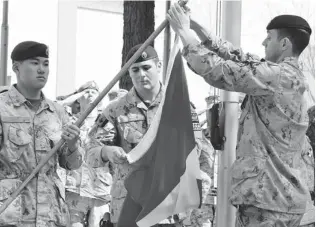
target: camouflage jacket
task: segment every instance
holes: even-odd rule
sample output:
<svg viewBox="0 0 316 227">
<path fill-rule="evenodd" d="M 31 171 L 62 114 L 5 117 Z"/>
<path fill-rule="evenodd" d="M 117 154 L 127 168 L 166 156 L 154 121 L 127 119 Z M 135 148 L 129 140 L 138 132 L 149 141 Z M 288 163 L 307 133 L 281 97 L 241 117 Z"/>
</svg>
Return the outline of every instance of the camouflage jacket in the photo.
<svg viewBox="0 0 316 227">
<path fill-rule="evenodd" d="M 17 90 L 13 85 L 8 91 L 0 94 L 0 199 L 0 206 L 17 188 L 30 174 L 40 162 L 46 156 L 48 152 L 61 137 L 62 129 L 68 122 L 68 118 L 63 108 L 42 96 L 42 100 L 38 110 L 35 112 L 29 108 L 29 103 Z M 71 154 L 65 144 L 59 150 L 48 162 L 21 192 L 21 193 L 0 216 L 0 226 L 6 226 L 11 225 L 22 226 L 27 224 L 32 226 L 43 227 L 51 226 L 51 222 L 59 226 L 66 226 L 69 222 L 69 213 L 65 201 L 65 190 L 57 171 L 59 164 L 64 168 L 71 169 L 79 168 L 82 162 L 81 148 Z"/>
<path fill-rule="evenodd" d="M 203 43 L 196 45 L 189 45 L 184 48 L 183 54 L 192 69 L 204 78 L 206 82 L 215 87 L 229 91 L 242 92 L 248 94 L 248 99 L 240 117 L 236 158 L 231 170 L 232 180 L 232 192 L 230 200 L 233 205 L 249 204 L 264 209 L 292 213 L 304 213 L 309 194 L 307 187 L 307 170 L 305 162 L 301 156 L 306 146 L 305 133 L 308 125 L 307 108 L 307 103 L 303 96 L 308 86 L 296 59 L 288 57 L 277 63 L 261 60 L 252 54 L 244 54 L 241 49 L 235 48 L 231 44 L 216 37 L 211 37 Z"/>
<path fill-rule="evenodd" d="M 127 154 L 139 143 L 151 124 L 156 112 L 165 92 L 165 88 L 163 87 L 151 105 L 147 107 L 142 101 L 137 94 L 135 88 L 131 89 L 128 94 L 112 102 L 103 112 L 99 120 L 93 128 L 89 136 L 91 139 L 90 148 L 94 150 L 93 152 L 89 152 L 89 160 L 96 166 L 103 165 L 100 152 L 103 144 L 121 146 Z M 112 197 L 111 210 L 111 220 L 116 224 L 127 192 L 124 186 L 124 181 L 131 170 L 131 166 L 126 163 L 119 165 L 114 165 L 113 170 L 113 185 L 111 192 Z M 202 133 L 197 131 L 202 129 L 195 124 L 195 134 L 197 138 L 196 140 L 199 148 L 202 147 Z M 176 221 L 171 217 L 159 223 L 164 224 L 174 223 Z M 200 151 L 203 160 L 212 154 L 205 154 L 210 151 Z M 203 187 L 210 187 L 211 183 L 211 177 L 205 177 L 207 182 Z M 212 170 L 208 170 L 206 173 L 212 175 Z M 212 167 L 211 162 L 203 162 L 206 163 Z M 198 123 L 196 120 L 192 123 Z M 111 133 L 111 128 L 113 129 Z"/>
<path fill-rule="evenodd" d="M 80 168 L 75 170 L 67 170 L 66 177 L 66 190 L 72 192 L 79 194 L 81 196 L 107 201 L 111 201 L 110 191 L 112 183 L 112 177 L 109 171 L 109 162 L 103 164 L 103 166 L 94 168 L 86 162 L 87 153 L 86 155 L 87 150 L 86 145 L 89 141 L 88 134 L 93 124 L 87 122 L 94 122 L 95 118 L 91 119 L 89 115 L 80 128 L 81 130 L 80 136 L 81 144 L 85 153 L 83 162 Z M 77 118 L 67 111 L 70 116 L 73 123 L 77 121 Z"/>
</svg>

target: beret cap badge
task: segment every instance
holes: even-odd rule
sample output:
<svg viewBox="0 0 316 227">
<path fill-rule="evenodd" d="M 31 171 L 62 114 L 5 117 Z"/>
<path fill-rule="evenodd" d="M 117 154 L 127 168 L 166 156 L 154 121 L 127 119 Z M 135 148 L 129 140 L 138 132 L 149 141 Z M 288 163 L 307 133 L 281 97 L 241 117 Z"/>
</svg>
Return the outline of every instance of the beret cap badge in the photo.
<svg viewBox="0 0 316 227">
<path fill-rule="evenodd" d="M 145 52 L 144 51 L 141 55 L 142 58 L 145 59 L 147 58 L 147 53 Z"/>
</svg>

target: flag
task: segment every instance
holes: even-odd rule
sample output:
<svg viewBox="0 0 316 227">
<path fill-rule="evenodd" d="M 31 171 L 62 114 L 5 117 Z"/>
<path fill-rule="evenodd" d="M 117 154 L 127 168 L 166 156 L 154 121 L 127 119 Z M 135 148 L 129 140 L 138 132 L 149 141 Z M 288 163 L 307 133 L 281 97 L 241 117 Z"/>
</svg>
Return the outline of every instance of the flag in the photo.
<svg viewBox="0 0 316 227">
<path fill-rule="evenodd" d="M 171 54 L 169 65 L 173 61 L 172 67 L 170 67 L 168 72 L 166 93 L 158 109 L 154 119 L 146 134 L 140 142 L 128 155 L 128 160 L 134 168 L 133 172 L 128 176 L 125 182 L 125 186 L 127 190 L 127 196 L 124 202 L 120 215 L 118 223 L 118 227 L 148 227 L 156 224 L 172 215 L 184 212 L 190 209 L 200 207 L 201 203 L 201 185 L 199 159 L 194 136 L 187 84 L 182 59 L 179 48 L 174 48 Z"/>
</svg>

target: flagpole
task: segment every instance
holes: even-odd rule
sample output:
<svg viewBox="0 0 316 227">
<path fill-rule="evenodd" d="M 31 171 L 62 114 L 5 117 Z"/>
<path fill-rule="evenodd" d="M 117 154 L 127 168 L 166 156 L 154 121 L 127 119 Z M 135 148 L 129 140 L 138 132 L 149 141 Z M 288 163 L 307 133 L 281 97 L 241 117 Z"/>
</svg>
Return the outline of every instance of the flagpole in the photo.
<svg viewBox="0 0 316 227">
<path fill-rule="evenodd" d="M 231 193 L 231 179 L 230 170 L 233 163 L 236 158 L 236 149 L 237 141 L 238 121 L 239 95 L 235 92 L 221 91 L 221 99 L 224 105 L 225 115 L 224 133 L 226 139 L 224 145 L 224 151 L 219 151 L 219 164 L 218 183 L 217 206 L 217 215 L 216 226 L 221 227 L 223 226 L 227 227 L 231 227 L 235 226 L 235 215 L 236 209 L 229 203 L 228 199 Z M 235 46 L 240 47 L 241 25 L 241 1 L 223 1 L 222 4 L 223 15 L 222 22 L 222 38 L 231 42 Z"/>
<path fill-rule="evenodd" d="M 165 84 L 166 78 L 166 74 L 169 60 L 170 48 L 171 38 L 170 25 L 168 24 L 165 29 L 164 32 L 164 45 L 163 68 L 163 84 Z M 170 9 L 171 4 L 171 0 L 167 0 L 166 2 L 165 9 L 166 12 L 165 13 L 167 14 L 169 9 Z"/>
<path fill-rule="evenodd" d="M 1 31 L 1 51 L 0 76 L 0 86 L 4 86 L 8 85 L 7 80 L 7 65 L 8 45 L 8 0 L 3 0 L 3 17 Z"/>
</svg>

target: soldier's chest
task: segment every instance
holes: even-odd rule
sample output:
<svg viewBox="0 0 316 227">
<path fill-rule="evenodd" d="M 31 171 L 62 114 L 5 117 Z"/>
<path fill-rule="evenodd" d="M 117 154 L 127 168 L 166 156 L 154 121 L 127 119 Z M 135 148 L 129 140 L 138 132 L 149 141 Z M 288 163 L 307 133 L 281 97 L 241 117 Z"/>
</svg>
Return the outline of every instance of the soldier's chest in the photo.
<svg viewBox="0 0 316 227">
<path fill-rule="evenodd" d="M 146 110 L 137 108 L 132 108 L 134 109 L 131 109 L 127 112 L 118 116 L 116 120 L 117 129 L 120 137 L 122 145 L 125 143 L 129 145 L 129 148 L 126 150 L 129 150 L 136 146 L 141 140 L 142 139 L 144 134 L 145 134 L 152 123 L 154 119 L 156 111 L 156 108 L 150 108 Z"/>
<path fill-rule="evenodd" d="M 3 137 L 3 142 L 5 149 L 2 150 L 3 155 L 7 158 L 10 163 L 23 164 L 27 164 L 27 162 L 31 162 L 38 163 L 47 153 L 58 141 L 60 138 L 62 125 L 61 121 L 56 113 L 48 110 L 44 110 L 38 114 L 33 113 L 24 108 L 7 108 L 1 112 L 1 117 Z"/>
</svg>

